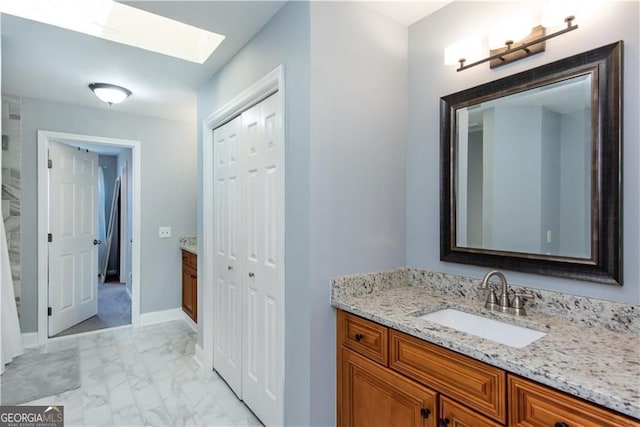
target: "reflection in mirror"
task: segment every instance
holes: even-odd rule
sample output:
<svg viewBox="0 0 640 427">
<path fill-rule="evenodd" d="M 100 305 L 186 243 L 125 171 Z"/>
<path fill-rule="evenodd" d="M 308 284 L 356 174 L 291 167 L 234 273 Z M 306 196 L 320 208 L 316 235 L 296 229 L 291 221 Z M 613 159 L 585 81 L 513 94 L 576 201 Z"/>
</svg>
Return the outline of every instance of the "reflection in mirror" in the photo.
<svg viewBox="0 0 640 427">
<path fill-rule="evenodd" d="M 621 41 L 442 97 L 440 104 L 441 171 L 440 178 L 440 260 L 446 261 L 622 285 L 621 159 L 622 57 L 623 45 Z"/>
<path fill-rule="evenodd" d="M 591 118 L 592 112 L 591 99 L 593 78 L 590 72 L 558 82 L 461 108 L 456 110 L 456 196 L 456 246 L 590 259 L 591 255 L 591 157 L 592 147 Z"/>
</svg>

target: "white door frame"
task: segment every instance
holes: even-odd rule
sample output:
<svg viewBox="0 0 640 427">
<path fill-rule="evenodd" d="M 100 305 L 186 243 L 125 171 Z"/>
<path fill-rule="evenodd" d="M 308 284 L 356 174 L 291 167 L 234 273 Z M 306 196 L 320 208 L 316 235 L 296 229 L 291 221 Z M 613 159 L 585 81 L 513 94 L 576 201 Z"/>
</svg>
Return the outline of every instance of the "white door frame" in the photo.
<svg viewBox="0 0 640 427">
<path fill-rule="evenodd" d="M 140 187 L 141 181 L 140 175 L 141 165 L 141 142 L 138 141 L 38 130 L 37 165 L 38 179 L 37 183 L 38 205 L 37 212 L 38 224 L 38 342 L 41 346 L 48 341 L 48 318 L 47 314 L 48 300 L 48 253 L 47 246 L 49 193 L 47 164 L 49 141 L 53 141 L 71 144 L 89 144 L 123 148 L 132 150 L 132 176 L 129 182 L 133 191 L 133 222 L 132 263 L 132 325 L 137 327 L 140 323 L 140 253 L 141 231 Z"/>
<path fill-rule="evenodd" d="M 282 116 L 283 130 L 282 140 L 286 147 L 285 92 L 284 66 L 280 65 L 202 121 L 203 143 L 203 217 L 202 256 L 197 257 L 199 261 L 198 272 L 198 283 L 202 285 L 203 311 L 202 315 L 204 364 L 207 369 L 213 369 L 214 341 L 213 333 L 214 305 L 214 280 L 216 276 L 214 269 L 214 252 L 213 189 L 214 191 L 213 130 L 231 119 L 250 107 L 276 92 L 280 92 L 280 108 Z M 282 320 L 283 344 L 282 354 L 284 357 L 284 305 L 285 285 L 283 281 L 281 293 L 283 303 L 281 316 Z M 281 164 L 285 165 L 285 151 L 283 148 Z M 283 205 L 281 223 L 284 227 L 284 202 Z M 284 377 L 284 358 L 283 356 L 281 371 Z M 282 258 L 284 266 L 284 248 Z"/>
</svg>

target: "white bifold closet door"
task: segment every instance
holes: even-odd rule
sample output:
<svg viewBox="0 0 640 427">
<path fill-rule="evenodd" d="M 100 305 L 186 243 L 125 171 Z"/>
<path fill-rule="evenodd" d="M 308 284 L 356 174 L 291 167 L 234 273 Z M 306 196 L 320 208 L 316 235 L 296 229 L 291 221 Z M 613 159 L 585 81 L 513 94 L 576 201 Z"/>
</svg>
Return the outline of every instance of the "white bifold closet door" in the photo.
<svg viewBox="0 0 640 427">
<path fill-rule="evenodd" d="M 214 368 L 225 380 L 238 396 L 242 396 L 242 331 L 241 248 L 242 223 L 240 169 L 238 156 L 240 149 L 241 116 L 239 116 L 214 131 L 214 222 L 215 268 L 214 337 Z"/>
<path fill-rule="evenodd" d="M 280 94 L 277 92 L 214 131 L 214 176 L 215 248 L 216 293 L 214 325 L 214 367 L 265 425 L 283 425 L 284 313 L 284 228 L 284 177 L 282 124 Z"/>
</svg>

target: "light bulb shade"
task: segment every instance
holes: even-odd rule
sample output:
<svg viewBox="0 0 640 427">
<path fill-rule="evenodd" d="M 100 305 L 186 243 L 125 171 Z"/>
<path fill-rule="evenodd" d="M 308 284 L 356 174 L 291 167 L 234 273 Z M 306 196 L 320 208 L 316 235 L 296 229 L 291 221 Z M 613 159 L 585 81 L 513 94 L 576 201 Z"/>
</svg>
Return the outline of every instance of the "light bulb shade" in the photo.
<svg viewBox="0 0 640 427">
<path fill-rule="evenodd" d="M 531 32 L 534 25 L 530 16 L 523 15 L 510 18 L 508 22 L 503 23 L 492 30 L 489 35 L 488 42 L 490 49 L 496 49 L 504 47 L 508 40 L 516 43 L 528 36 Z"/>
<path fill-rule="evenodd" d="M 482 57 L 482 41 L 480 37 L 472 37 L 467 39 L 458 41 L 447 46 L 444 50 L 444 61 L 445 65 L 453 65 L 458 64 L 461 59 L 463 59 L 468 62 L 473 61 L 481 57 Z"/>
<path fill-rule="evenodd" d="M 121 103 L 128 97 L 133 93 L 129 90 L 120 86 L 104 83 L 93 83 L 88 86 L 96 96 L 101 100 L 109 105 Z"/>
</svg>

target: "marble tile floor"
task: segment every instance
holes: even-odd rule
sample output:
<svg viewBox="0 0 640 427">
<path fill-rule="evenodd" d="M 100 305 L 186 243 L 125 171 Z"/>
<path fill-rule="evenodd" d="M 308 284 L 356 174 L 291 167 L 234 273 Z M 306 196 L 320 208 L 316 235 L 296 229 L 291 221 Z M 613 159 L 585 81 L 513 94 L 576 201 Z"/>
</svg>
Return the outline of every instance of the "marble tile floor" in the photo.
<svg viewBox="0 0 640 427">
<path fill-rule="evenodd" d="M 205 370 L 196 363 L 193 357 L 197 338 L 195 332 L 182 320 L 135 328 L 128 327 L 105 330 L 97 333 L 55 340 L 35 350 L 44 352 L 77 346 L 79 352 L 81 383 L 80 388 L 30 402 L 24 405 L 64 405 L 65 426 L 261 426 L 260 422 L 236 396 L 215 372 Z"/>
</svg>

